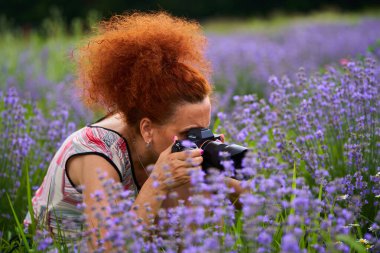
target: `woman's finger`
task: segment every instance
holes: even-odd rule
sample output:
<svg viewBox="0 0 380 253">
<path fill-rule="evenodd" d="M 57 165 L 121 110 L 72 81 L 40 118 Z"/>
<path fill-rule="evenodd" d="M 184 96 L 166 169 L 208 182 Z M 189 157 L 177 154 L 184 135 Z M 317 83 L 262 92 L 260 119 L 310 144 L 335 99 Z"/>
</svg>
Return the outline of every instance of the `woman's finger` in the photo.
<svg viewBox="0 0 380 253">
<path fill-rule="evenodd" d="M 191 158 L 199 157 L 203 154 L 203 150 L 201 149 L 193 149 L 191 150 L 185 150 L 180 152 L 176 152 L 169 155 L 171 159 L 185 160 L 190 157 Z"/>
<path fill-rule="evenodd" d="M 199 157 L 195 157 L 193 158 L 189 157 L 184 160 L 174 159 L 169 161 L 169 166 L 174 170 L 175 170 L 182 167 L 186 168 L 189 167 L 194 167 L 199 166 L 203 161 L 203 159 L 200 155 Z"/>
<path fill-rule="evenodd" d="M 198 166 L 202 164 L 203 161 L 203 157 L 202 156 L 198 156 L 198 157 L 191 158 L 187 158 L 186 160 L 187 164 L 188 164 L 192 167 Z"/>
</svg>

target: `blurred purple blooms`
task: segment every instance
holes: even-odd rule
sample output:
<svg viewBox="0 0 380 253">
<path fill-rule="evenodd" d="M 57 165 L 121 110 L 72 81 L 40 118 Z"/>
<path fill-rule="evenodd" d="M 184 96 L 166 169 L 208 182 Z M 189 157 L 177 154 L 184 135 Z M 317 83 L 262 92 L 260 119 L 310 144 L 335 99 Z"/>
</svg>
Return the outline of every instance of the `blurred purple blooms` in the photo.
<svg viewBox="0 0 380 253">
<path fill-rule="evenodd" d="M 257 93 L 261 97 L 267 97 L 270 91 L 267 83 L 268 77 L 274 74 L 278 76 L 286 75 L 293 79 L 299 67 L 303 66 L 308 73 L 312 73 L 341 59 L 342 63 L 351 57 L 368 54 L 370 46 L 375 55 L 380 56 L 379 40 L 380 36 L 380 20 L 369 18 L 350 23 L 346 22 L 324 23 L 304 23 L 286 27 L 279 32 L 273 33 L 247 33 L 238 32 L 226 35 L 210 34 L 208 36 L 210 46 L 208 50 L 208 55 L 213 65 L 213 80 L 217 90 L 221 90 L 217 110 L 228 108 L 231 97 L 235 94 Z"/>
<path fill-rule="evenodd" d="M 0 63 L 1 74 L 0 77 L 0 87 L 5 90 L 9 88 L 17 88 L 20 97 L 32 101 L 38 101 L 40 108 L 46 109 L 57 108 L 60 110 L 64 107 L 67 112 L 70 119 L 78 123 L 90 123 L 93 119 L 93 113 L 84 107 L 80 99 L 79 91 L 74 84 L 74 74 L 68 67 L 71 61 L 63 62 L 61 61 L 53 63 L 60 65 L 59 67 L 50 66 L 58 54 L 68 59 L 73 50 L 71 45 L 56 45 L 46 45 L 40 49 L 36 49 L 36 46 L 31 45 L 26 47 L 20 54 L 16 62 L 12 64 L 7 61 Z M 49 111 L 44 111 L 44 113 L 49 113 Z"/>
<path fill-rule="evenodd" d="M 26 174 L 28 171 L 30 186 L 35 190 L 40 184 L 45 174 L 47 168 L 55 152 L 66 137 L 76 129 L 76 125 L 68 120 L 68 113 L 66 109 L 56 109 L 50 111 L 50 115 L 44 116 L 41 111 L 37 108 L 36 103 L 22 99 L 15 88 L 10 88 L 0 95 L 0 111 L 1 115 L 0 120 L 0 183 L 1 187 L 0 196 L 0 201 L 1 211 L 0 215 L 1 227 L 7 224 L 12 224 L 10 207 L 6 195 L 7 193 L 11 199 L 17 206 L 16 213 L 25 215 L 23 211 L 27 210 L 26 180 Z"/>
</svg>

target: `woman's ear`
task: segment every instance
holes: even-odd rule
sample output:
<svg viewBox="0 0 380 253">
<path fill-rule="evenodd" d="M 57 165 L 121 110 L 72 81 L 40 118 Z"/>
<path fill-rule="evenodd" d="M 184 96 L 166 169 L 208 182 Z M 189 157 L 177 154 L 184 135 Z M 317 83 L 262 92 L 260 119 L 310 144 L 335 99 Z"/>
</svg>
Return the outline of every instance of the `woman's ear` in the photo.
<svg viewBox="0 0 380 253">
<path fill-rule="evenodd" d="M 153 136 L 153 126 L 152 121 L 148 118 L 144 117 L 146 118 L 141 119 L 140 124 L 140 132 L 143 139 L 146 144 L 150 144 L 152 142 Z"/>
</svg>

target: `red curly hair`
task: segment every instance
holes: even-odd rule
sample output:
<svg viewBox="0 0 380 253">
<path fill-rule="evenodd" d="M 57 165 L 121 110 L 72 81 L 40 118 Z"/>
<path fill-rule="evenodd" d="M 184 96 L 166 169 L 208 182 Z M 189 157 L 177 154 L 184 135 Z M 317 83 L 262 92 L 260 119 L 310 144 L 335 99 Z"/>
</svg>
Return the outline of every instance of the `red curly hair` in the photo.
<svg viewBox="0 0 380 253">
<path fill-rule="evenodd" d="M 174 17 L 164 12 L 156 13 L 135 13 L 112 17 L 109 21 L 101 22 L 97 30 L 97 34 L 90 38 L 86 45 L 80 48 L 77 55 L 78 71 L 78 77 L 77 82 L 83 90 L 82 96 L 89 106 L 100 106 L 110 111 L 120 111 L 125 117 L 128 123 L 137 128 L 142 117 L 147 117 L 156 123 L 163 124 L 170 118 L 178 105 L 188 102 L 195 103 L 203 101 L 211 92 L 211 87 L 207 79 L 210 72 L 210 65 L 204 55 L 206 40 L 198 23 Z"/>
</svg>

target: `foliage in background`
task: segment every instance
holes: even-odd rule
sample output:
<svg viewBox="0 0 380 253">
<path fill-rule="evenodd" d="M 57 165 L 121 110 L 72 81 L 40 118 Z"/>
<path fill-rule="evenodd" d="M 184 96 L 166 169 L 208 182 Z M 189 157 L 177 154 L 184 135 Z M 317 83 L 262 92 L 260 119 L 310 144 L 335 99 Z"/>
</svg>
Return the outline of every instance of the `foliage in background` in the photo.
<svg viewBox="0 0 380 253">
<path fill-rule="evenodd" d="M 229 107 L 233 94 L 257 93 L 261 97 L 266 97 L 268 93 L 267 84 L 268 77 L 272 74 L 293 76 L 299 67 L 303 66 L 307 73 L 312 73 L 322 67 L 339 60 L 346 61 L 350 58 L 365 54 L 369 46 L 373 54 L 380 55 L 378 43 L 380 36 L 380 19 L 351 16 L 340 19 L 337 15 L 330 18 L 330 22 L 323 21 L 319 16 L 312 18 L 301 18 L 286 25 L 280 24 L 275 19 L 272 23 L 268 21 L 254 27 L 254 30 L 245 29 L 239 32 L 229 32 L 222 34 L 207 30 L 209 45 L 207 53 L 212 63 L 214 71 L 212 78 L 216 89 L 216 96 L 213 114 Z M 73 57 L 76 53 L 75 49 L 87 35 L 84 29 L 93 25 L 98 19 L 97 13 L 93 13 L 84 21 L 77 20 L 71 27 L 66 27 L 59 16 L 45 21 L 44 29 L 40 31 L 31 31 L 24 35 L 6 31 L 0 43 L 0 57 L 7 60 L 0 63 L 0 88 L 16 86 L 23 97 L 36 100 L 41 104 L 41 108 L 53 108 L 57 105 L 71 105 L 70 118 L 80 125 L 91 122 L 95 118 L 80 102 L 78 93 L 74 88 L 74 70 Z M 213 27 L 208 23 L 206 27 Z M 41 34 L 47 34 L 46 38 Z"/>
<path fill-rule="evenodd" d="M 245 94 L 254 92 L 261 97 L 267 97 L 269 91 L 267 82 L 270 75 L 275 74 L 279 76 L 286 75 L 292 78 L 301 65 L 307 73 L 312 73 L 339 60 L 344 61 L 366 54 L 369 46 L 373 47 L 372 53 L 380 56 L 380 47 L 376 44 L 380 39 L 380 21 L 375 19 L 363 19 L 355 23 L 342 22 L 326 23 L 317 23 L 305 24 L 300 22 L 275 33 L 256 33 L 242 32 L 225 35 L 209 34 L 209 49 L 208 54 L 213 64 L 214 72 L 213 78 L 217 90 L 222 91 L 220 99 L 221 109 L 227 108 L 233 94 Z"/>
<path fill-rule="evenodd" d="M 80 101 L 78 92 L 74 86 L 74 64 L 73 57 L 75 53 L 75 46 L 87 36 L 84 31 L 85 27 L 90 27 L 99 19 L 96 13 L 91 13 L 86 20 L 78 20 L 74 21 L 71 27 L 68 29 L 58 15 L 50 19 L 46 19 L 41 30 L 31 30 L 25 33 L 5 29 L 1 32 L 2 38 L 0 42 L 0 57 L 5 60 L 0 63 L 0 87 L 3 91 L 10 87 L 16 87 L 19 93 L 23 98 L 32 100 L 39 104 L 39 107 L 46 115 L 51 108 L 64 107 L 71 110 L 69 114 L 70 119 L 81 125 L 88 123 L 93 120 L 93 114 L 86 109 Z M 67 29 L 71 30 L 69 34 Z"/>
<path fill-rule="evenodd" d="M 380 6 L 376 0 L 364 0 L 360 1 L 344 0 L 315 0 L 305 1 L 301 0 L 281 1 L 270 0 L 262 1 L 239 0 L 239 2 L 223 0 L 211 0 L 207 1 L 197 0 L 193 0 L 191 4 L 184 4 L 180 1 L 156 0 L 147 1 L 129 0 L 122 1 L 118 0 L 113 0 L 103 1 L 99 0 L 85 1 L 52 1 L 30 0 L 28 1 L 4 1 L 0 2 L 0 16 L 3 16 L 10 20 L 14 25 L 26 27 L 39 25 L 44 19 L 49 12 L 54 12 L 61 11 L 65 23 L 69 23 L 76 18 L 85 18 L 89 11 L 97 11 L 103 16 L 108 16 L 126 11 L 136 10 L 151 11 L 165 10 L 177 16 L 201 19 L 223 17 L 244 17 L 257 16 L 262 18 L 267 17 L 274 13 L 279 12 L 288 14 L 301 13 L 309 13 L 313 11 L 320 11 L 326 9 L 333 9 L 343 11 L 361 11 L 375 8 Z"/>
</svg>

